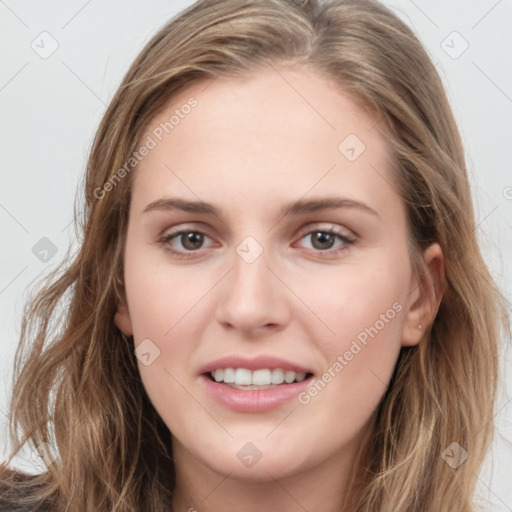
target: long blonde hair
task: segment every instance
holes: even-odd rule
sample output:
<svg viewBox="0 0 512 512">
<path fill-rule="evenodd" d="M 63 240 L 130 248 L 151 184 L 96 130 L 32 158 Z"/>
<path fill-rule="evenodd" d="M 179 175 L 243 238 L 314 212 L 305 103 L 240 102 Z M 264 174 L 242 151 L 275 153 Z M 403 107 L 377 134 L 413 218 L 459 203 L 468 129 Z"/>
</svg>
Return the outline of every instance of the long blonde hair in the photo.
<svg viewBox="0 0 512 512">
<path fill-rule="evenodd" d="M 153 37 L 133 63 L 107 109 L 91 149 L 85 181 L 85 205 L 81 228 L 83 239 L 76 255 L 53 274 L 25 308 L 16 363 L 11 413 L 13 456 L 26 444 L 49 447 L 59 456 L 45 473 L 26 479 L 3 466 L 1 478 L 6 498 L 28 506 L 46 502 L 54 510 L 109 512 L 168 512 L 175 479 L 170 433 L 152 406 L 141 383 L 133 352 L 132 342 L 115 327 L 113 317 L 123 292 L 123 256 L 133 173 L 128 172 L 105 194 L 99 193 L 136 150 L 147 124 L 177 92 L 197 81 L 224 75 L 250 74 L 262 66 L 290 63 L 308 66 L 330 79 L 371 112 L 385 132 L 393 157 L 396 185 L 407 208 L 411 255 L 421 273 L 420 253 L 434 241 L 441 245 L 445 259 L 446 289 L 436 317 L 418 346 L 403 348 L 390 385 L 376 412 L 371 436 L 361 449 L 347 510 L 354 512 L 470 512 L 477 476 L 492 437 L 499 339 L 508 326 L 503 300 L 481 256 L 461 140 L 437 71 L 413 32 L 391 11 L 374 0 L 257 0 L 200 0 L 170 21 Z M 470 455 L 456 470 L 440 456 L 455 441 Z"/>
</svg>

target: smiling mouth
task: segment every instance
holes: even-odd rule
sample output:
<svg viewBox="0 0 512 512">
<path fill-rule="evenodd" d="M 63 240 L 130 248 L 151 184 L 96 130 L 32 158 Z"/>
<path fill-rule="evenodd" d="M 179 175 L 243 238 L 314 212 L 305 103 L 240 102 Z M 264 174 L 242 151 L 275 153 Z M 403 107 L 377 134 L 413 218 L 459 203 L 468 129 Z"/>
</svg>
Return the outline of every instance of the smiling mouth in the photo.
<svg viewBox="0 0 512 512">
<path fill-rule="evenodd" d="M 243 368 L 224 368 L 212 371 L 205 374 L 211 381 L 236 389 L 245 390 L 260 390 L 289 385 L 301 382 L 312 377 L 313 373 L 299 373 L 294 371 L 278 368 L 274 369 L 264 368 L 253 371 Z"/>
</svg>

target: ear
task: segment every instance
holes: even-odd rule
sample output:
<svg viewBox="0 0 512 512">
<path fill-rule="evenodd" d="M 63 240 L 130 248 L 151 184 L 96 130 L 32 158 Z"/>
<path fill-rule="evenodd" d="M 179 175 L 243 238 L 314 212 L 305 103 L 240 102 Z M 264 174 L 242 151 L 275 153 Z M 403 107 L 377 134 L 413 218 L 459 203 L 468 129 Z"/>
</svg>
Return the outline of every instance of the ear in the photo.
<svg viewBox="0 0 512 512">
<path fill-rule="evenodd" d="M 114 318 L 115 325 L 127 336 L 133 335 L 133 329 L 129 312 L 127 307 L 124 303 L 118 304 L 118 308 Z"/>
<path fill-rule="evenodd" d="M 443 253 L 439 244 L 434 243 L 425 250 L 423 257 L 422 268 L 419 275 L 411 281 L 411 288 L 409 294 L 408 309 L 406 313 L 402 329 L 402 335 L 401 342 L 402 346 L 410 346 L 417 345 L 420 341 L 429 327 L 433 322 L 437 313 L 445 288 L 444 259 Z"/>
</svg>

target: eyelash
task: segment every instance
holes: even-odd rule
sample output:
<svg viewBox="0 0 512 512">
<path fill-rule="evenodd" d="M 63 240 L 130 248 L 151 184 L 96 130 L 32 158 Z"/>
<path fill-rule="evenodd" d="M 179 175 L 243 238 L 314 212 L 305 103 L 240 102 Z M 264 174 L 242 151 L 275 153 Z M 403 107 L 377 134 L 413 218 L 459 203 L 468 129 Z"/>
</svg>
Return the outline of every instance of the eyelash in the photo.
<svg viewBox="0 0 512 512">
<path fill-rule="evenodd" d="M 328 228 L 326 229 L 317 229 L 311 230 L 303 234 L 300 238 L 300 240 L 315 233 L 319 233 L 332 235 L 338 238 L 343 244 L 336 249 L 328 249 L 324 251 L 312 249 L 315 253 L 321 257 L 327 258 L 336 256 L 347 250 L 349 246 L 355 243 L 356 239 L 355 237 L 340 233 L 340 232 L 332 228 Z M 169 244 L 172 240 L 186 234 L 192 233 L 202 235 L 207 238 L 211 238 L 203 232 L 199 230 L 187 229 L 182 229 L 175 232 L 169 233 L 161 237 L 158 242 L 165 250 L 178 257 L 185 259 L 195 257 L 195 253 L 197 253 L 202 249 L 194 250 L 179 251 L 172 249 Z"/>
</svg>

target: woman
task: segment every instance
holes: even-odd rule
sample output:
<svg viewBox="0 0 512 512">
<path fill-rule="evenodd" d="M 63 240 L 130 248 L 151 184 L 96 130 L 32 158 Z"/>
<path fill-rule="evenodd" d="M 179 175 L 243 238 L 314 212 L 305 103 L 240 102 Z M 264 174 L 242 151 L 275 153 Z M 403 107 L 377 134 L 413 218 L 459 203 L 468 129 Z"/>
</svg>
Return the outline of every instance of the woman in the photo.
<svg viewBox="0 0 512 512">
<path fill-rule="evenodd" d="M 206 0 L 194 4 L 161 29 L 135 60 L 106 112 L 91 150 L 85 186 L 84 238 L 78 256 L 29 304 L 24 320 L 11 413 L 15 450 L 28 441 L 40 452 L 48 470 L 31 479 L 2 469 L 5 510 L 144 511 L 316 510 L 329 511 L 470 511 L 479 468 L 491 440 L 499 335 L 507 324 L 501 297 L 480 255 L 461 141 L 438 75 L 417 38 L 394 14 L 373 0 L 331 2 L 268 0 L 247 4 L 240 0 Z M 59 317 L 61 331 L 50 330 Z"/>
</svg>

